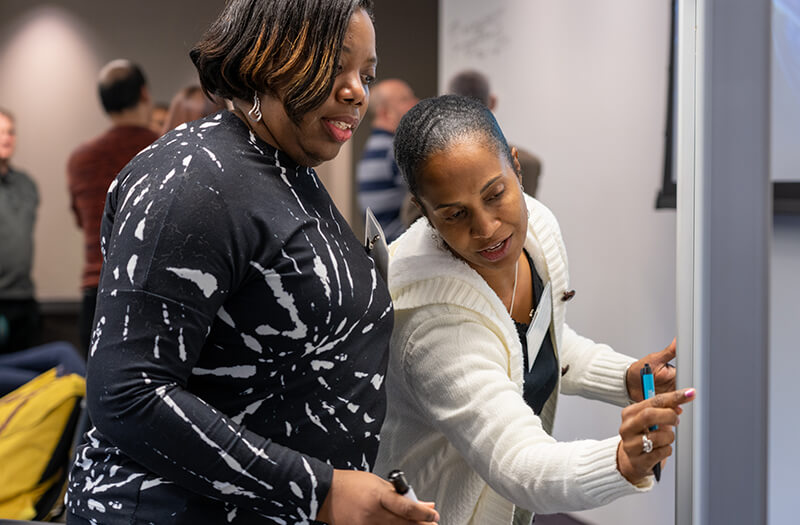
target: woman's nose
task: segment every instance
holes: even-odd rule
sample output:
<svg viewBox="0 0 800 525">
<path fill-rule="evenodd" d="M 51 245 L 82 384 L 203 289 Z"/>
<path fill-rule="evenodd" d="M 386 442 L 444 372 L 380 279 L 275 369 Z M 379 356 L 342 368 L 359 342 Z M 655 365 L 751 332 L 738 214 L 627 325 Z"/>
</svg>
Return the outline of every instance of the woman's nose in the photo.
<svg viewBox="0 0 800 525">
<path fill-rule="evenodd" d="M 340 83 L 337 87 L 337 99 L 341 102 L 358 106 L 364 105 L 368 99 L 369 92 L 367 86 L 362 83 L 360 74 L 355 73 L 347 75 L 340 75 Z"/>
<path fill-rule="evenodd" d="M 496 231 L 499 225 L 499 221 L 493 214 L 487 213 L 474 213 L 471 227 L 472 235 L 477 238 L 491 238 Z"/>
</svg>

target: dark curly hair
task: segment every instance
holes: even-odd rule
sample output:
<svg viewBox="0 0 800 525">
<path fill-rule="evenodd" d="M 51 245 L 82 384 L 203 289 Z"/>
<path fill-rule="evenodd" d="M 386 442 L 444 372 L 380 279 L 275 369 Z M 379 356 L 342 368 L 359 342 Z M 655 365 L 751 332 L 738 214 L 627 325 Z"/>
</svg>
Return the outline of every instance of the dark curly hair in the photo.
<svg viewBox="0 0 800 525">
<path fill-rule="evenodd" d="M 514 166 L 513 158 L 505 137 L 491 111 L 483 104 L 473 99 L 457 95 L 444 95 L 422 100 L 404 115 L 396 131 L 394 142 L 394 153 L 396 162 L 404 176 L 411 194 L 419 200 L 417 175 L 432 154 L 443 151 L 464 138 L 468 138 L 479 141 L 499 155 L 504 155 L 511 166 Z"/>
<path fill-rule="evenodd" d="M 189 53 L 198 71 L 202 87 L 206 93 L 228 99 L 235 98 L 252 100 L 254 92 L 266 92 L 281 96 L 287 115 L 296 123 L 308 112 L 322 105 L 331 92 L 345 34 L 352 15 L 358 9 L 365 9 L 372 19 L 373 13 L 372 0 L 230 0 L 218 18 Z"/>
</svg>

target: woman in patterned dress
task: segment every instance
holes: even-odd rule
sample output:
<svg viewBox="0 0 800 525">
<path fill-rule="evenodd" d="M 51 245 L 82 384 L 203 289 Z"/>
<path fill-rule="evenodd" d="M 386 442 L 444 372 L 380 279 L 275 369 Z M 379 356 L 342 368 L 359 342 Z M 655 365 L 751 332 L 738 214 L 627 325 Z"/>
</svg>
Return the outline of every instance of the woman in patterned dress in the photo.
<svg viewBox="0 0 800 525">
<path fill-rule="evenodd" d="M 430 523 L 439 518 L 431 504 L 413 503 L 393 492 L 391 485 L 369 472 L 375 458 L 385 409 L 384 380 L 393 312 L 386 284 L 336 208 L 312 167 L 335 157 L 365 113 L 377 63 L 370 0 L 232 0 L 191 53 L 206 92 L 232 101 L 234 108 L 175 128 L 136 156 L 109 188 L 101 237 L 104 260 L 88 368 L 87 394 L 92 427 L 71 468 L 68 492 L 68 523 L 278 523 L 385 524 Z"/>
</svg>

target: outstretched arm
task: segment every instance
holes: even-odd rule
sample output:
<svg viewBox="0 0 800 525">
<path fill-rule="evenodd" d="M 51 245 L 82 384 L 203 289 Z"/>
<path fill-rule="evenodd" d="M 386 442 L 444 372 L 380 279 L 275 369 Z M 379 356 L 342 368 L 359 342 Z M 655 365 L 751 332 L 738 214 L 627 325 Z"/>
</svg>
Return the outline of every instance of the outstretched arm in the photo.
<svg viewBox="0 0 800 525">
<path fill-rule="evenodd" d="M 646 480 L 640 488 L 631 484 L 617 470 L 618 435 L 603 441 L 585 440 L 560 444 L 544 431 L 540 420 L 523 399 L 520 388 L 509 376 L 510 351 L 496 334 L 486 327 L 477 315 L 467 322 L 463 313 L 451 314 L 437 312 L 424 318 L 401 347 L 404 382 L 426 418 L 447 438 L 477 473 L 500 495 L 520 506 L 541 513 L 585 509 L 605 504 L 619 497 L 648 488 L 652 483 Z"/>
</svg>

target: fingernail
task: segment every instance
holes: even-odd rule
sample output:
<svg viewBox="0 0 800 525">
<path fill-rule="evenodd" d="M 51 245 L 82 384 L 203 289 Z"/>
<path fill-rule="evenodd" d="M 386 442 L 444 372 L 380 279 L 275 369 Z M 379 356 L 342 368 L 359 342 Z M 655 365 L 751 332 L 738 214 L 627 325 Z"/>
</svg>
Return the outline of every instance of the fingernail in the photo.
<svg viewBox="0 0 800 525">
<path fill-rule="evenodd" d="M 690 398 L 694 397 L 696 393 L 696 390 L 693 388 L 689 388 L 685 393 L 685 397 Z"/>
</svg>

